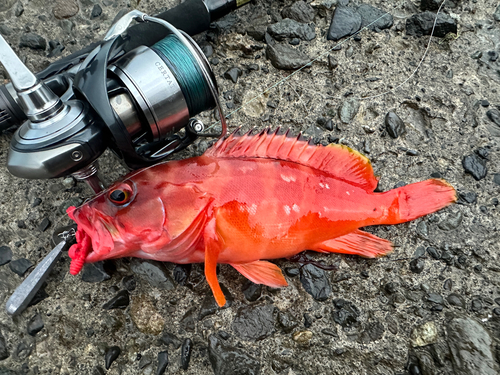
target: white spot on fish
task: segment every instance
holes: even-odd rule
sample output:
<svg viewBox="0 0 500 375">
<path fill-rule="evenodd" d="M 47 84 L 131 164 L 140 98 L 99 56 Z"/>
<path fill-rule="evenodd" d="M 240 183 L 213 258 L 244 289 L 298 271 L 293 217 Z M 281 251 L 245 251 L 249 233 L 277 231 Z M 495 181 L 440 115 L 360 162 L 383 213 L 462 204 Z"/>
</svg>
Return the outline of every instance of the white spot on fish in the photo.
<svg viewBox="0 0 500 375">
<path fill-rule="evenodd" d="M 296 181 L 296 177 L 294 176 L 286 176 L 282 174 L 281 173 L 281 178 L 286 182 L 294 182 Z"/>
<path fill-rule="evenodd" d="M 326 189 L 330 189 L 329 185 L 327 184 L 325 184 Z"/>
<path fill-rule="evenodd" d="M 320 187 L 325 188 L 325 185 L 324 184 L 320 182 L 319 185 Z"/>
<path fill-rule="evenodd" d="M 293 211 L 298 212 L 300 211 L 300 207 L 296 204 L 295 203 L 292 207 Z"/>
<path fill-rule="evenodd" d="M 350 194 L 347 190 L 346 193 L 347 195 L 351 195 Z"/>
<path fill-rule="evenodd" d="M 257 206 L 256 204 L 252 204 L 252 206 L 248 208 L 248 212 L 251 214 L 255 215 L 257 210 Z"/>
<path fill-rule="evenodd" d="M 287 215 L 289 215 L 291 211 L 291 209 L 287 204 L 286 206 L 285 204 L 284 209 Z"/>
</svg>

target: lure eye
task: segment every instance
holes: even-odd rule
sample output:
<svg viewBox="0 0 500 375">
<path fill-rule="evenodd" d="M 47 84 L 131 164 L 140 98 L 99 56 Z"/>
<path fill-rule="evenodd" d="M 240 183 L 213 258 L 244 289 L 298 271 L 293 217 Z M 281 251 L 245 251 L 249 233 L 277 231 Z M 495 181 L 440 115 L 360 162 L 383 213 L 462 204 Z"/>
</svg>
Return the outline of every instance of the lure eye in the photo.
<svg viewBox="0 0 500 375">
<path fill-rule="evenodd" d="M 116 205 L 122 205 L 126 204 L 130 202 L 133 194 L 133 190 L 127 185 L 123 184 L 123 185 L 117 187 L 109 192 L 108 197 L 111 202 Z"/>
</svg>

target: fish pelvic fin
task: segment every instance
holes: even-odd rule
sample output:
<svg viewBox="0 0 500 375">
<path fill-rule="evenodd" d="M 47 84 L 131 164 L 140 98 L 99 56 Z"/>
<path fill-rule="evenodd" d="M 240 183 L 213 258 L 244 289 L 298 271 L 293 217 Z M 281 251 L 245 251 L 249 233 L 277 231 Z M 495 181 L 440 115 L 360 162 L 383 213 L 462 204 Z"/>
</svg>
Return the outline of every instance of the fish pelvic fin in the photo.
<svg viewBox="0 0 500 375">
<path fill-rule="evenodd" d="M 282 160 L 292 162 L 320 170 L 331 175 L 336 178 L 353 184 L 370 192 L 374 191 L 379 181 L 375 176 L 370 162 L 367 158 L 358 152 L 344 145 L 332 144 L 327 146 L 315 145 L 301 135 L 292 136 L 289 130 L 284 131 L 279 128 L 273 131 L 269 128 L 255 135 L 251 131 L 243 135 L 234 132 L 225 140 L 221 139 L 211 148 L 206 151 L 204 155 L 209 157 L 224 158 L 262 158 Z"/>
<path fill-rule="evenodd" d="M 267 261 L 255 261 L 249 263 L 231 264 L 234 268 L 244 276 L 251 281 L 256 284 L 263 284 L 273 288 L 284 287 L 288 285 L 287 281 L 284 277 L 280 268 L 274 264 Z"/>
<path fill-rule="evenodd" d="M 437 211 L 449 205 L 457 200 L 456 191 L 452 186 L 442 179 L 429 179 L 427 180 L 411 184 L 381 194 L 381 198 L 386 200 L 387 214 L 382 216 L 379 223 L 384 225 L 397 224 L 407 222 Z"/>
<path fill-rule="evenodd" d="M 215 218 L 211 218 L 205 228 L 204 234 L 205 252 L 205 277 L 211 289 L 215 299 L 219 307 L 223 307 L 226 303 L 226 299 L 218 281 L 216 270 L 218 258 L 222 248 L 222 242 L 217 233 L 215 227 Z"/>
<path fill-rule="evenodd" d="M 372 258 L 384 256 L 393 251 L 394 245 L 389 241 L 378 237 L 370 233 L 359 230 L 355 230 L 355 231 L 340 237 L 322 242 L 313 247 L 311 250 L 322 252 L 349 254 L 357 255 L 368 258 Z"/>
</svg>

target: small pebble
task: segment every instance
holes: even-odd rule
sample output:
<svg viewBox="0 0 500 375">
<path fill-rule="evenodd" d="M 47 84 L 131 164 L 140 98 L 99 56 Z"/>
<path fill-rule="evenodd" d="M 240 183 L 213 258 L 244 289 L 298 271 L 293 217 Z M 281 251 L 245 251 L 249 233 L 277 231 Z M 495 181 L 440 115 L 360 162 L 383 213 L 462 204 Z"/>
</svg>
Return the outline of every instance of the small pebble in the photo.
<svg viewBox="0 0 500 375">
<path fill-rule="evenodd" d="M 1 246 L 0 249 L 0 266 L 4 265 L 8 263 L 12 260 L 12 250 L 7 246 Z"/>
<path fill-rule="evenodd" d="M 312 332 L 308 330 L 303 330 L 305 331 L 298 331 L 294 333 L 292 337 L 294 341 L 301 344 L 305 344 L 309 342 L 312 338 L 313 337 L 313 333 Z"/>
<path fill-rule="evenodd" d="M 156 375 L 163 375 L 169 363 L 168 357 L 168 353 L 167 351 L 163 351 L 158 353 L 158 365 L 156 373 Z"/>
<path fill-rule="evenodd" d="M 44 328 L 44 323 L 40 314 L 36 314 L 36 315 L 32 317 L 28 323 L 27 330 L 27 331 L 30 336 L 34 336 Z"/>
<path fill-rule="evenodd" d="M 9 265 L 9 269 L 10 267 L 11 271 L 22 277 L 32 266 L 33 268 L 33 264 L 30 260 L 23 258 L 22 259 L 18 259 L 10 262 Z"/>
<path fill-rule="evenodd" d="M 417 259 L 415 259 L 410 262 L 410 270 L 415 273 L 419 274 L 423 271 L 425 266 L 425 262 L 423 259 L 419 258 Z"/>
<path fill-rule="evenodd" d="M 49 219 L 48 218 L 44 218 L 39 225 L 38 228 L 41 232 L 43 232 L 47 230 L 51 223 Z"/>
<path fill-rule="evenodd" d="M 441 255 L 439 251 L 434 247 L 428 247 L 426 250 L 429 255 L 433 258 L 437 260 L 439 260 L 441 257 Z"/>
<path fill-rule="evenodd" d="M 181 367 L 183 370 L 187 370 L 190 362 L 193 343 L 191 339 L 187 338 L 188 339 L 185 339 L 182 345 L 181 352 Z"/>
<path fill-rule="evenodd" d="M 113 346 L 109 348 L 108 348 L 105 354 L 105 366 L 106 370 L 108 370 L 114 361 L 117 359 L 121 352 L 121 349 L 117 346 Z"/>
<path fill-rule="evenodd" d="M 123 290 L 119 292 L 102 306 L 102 308 L 106 310 L 117 309 L 124 309 L 128 306 L 130 302 L 129 293 L 127 290 Z"/>
</svg>

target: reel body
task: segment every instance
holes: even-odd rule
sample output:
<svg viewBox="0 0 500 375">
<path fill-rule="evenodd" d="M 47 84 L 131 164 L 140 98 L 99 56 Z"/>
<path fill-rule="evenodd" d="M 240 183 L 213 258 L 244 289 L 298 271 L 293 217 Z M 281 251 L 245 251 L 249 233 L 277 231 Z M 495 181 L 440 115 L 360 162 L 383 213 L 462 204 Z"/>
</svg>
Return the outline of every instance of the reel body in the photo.
<svg viewBox="0 0 500 375">
<path fill-rule="evenodd" d="M 18 177 L 43 179 L 60 177 L 72 174 L 77 178 L 94 179 L 96 170 L 93 164 L 108 146 L 132 169 L 151 165 L 191 144 L 200 134 L 204 127 L 194 116 L 204 111 L 218 107 L 224 134 L 226 128 L 214 75 L 204 55 L 192 39 L 163 20 L 148 16 L 138 11 L 132 11 L 115 23 L 106 35 L 102 43 L 90 53 L 82 63 L 66 72 L 44 82 L 39 80 L 25 68 L 20 75 L 6 59 L 19 60 L 1 37 L 2 47 L 8 48 L 0 57 L 13 81 L 8 93 L 15 94 L 16 101 L 28 118 L 16 132 L 11 142 L 7 165 L 10 172 Z M 132 20 L 159 24 L 168 29 L 169 34 L 151 47 L 140 46 L 124 54 L 123 47 L 126 40 L 122 35 L 128 28 Z M 95 182 L 90 183 L 94 190 L 100 190 L 103 185 Z"/>
</svg>

